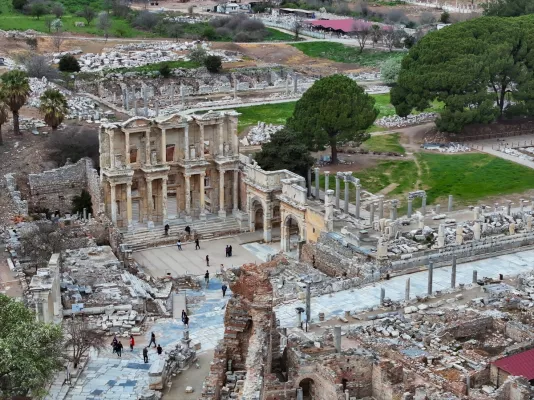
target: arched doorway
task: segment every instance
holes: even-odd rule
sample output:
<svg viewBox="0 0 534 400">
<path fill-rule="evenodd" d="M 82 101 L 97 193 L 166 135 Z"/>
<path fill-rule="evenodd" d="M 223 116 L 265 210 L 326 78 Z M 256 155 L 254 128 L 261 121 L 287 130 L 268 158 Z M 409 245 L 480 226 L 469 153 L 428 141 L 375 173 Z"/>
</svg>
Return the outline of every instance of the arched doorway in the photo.
<svg viewBox="0 0 534 400">
<path fill-rule="evenodd" d="M 282 251 L 287 252 L 291 252 L 298 249 L 298 244 L 303 238 L 303 233 L 300 225 L 298 219 L 294 216 L 290 214 L 284 220 L 282 228 Z"/>
<path fill-rule="evenodd" d="M 250 230 L 253 232 L 259 230 L 263 230 L 264 226 L 264 215 L 265 211 L 263 205 L 259 199 L 253 199 L 250 204 L 250 212 L 249 216 L 250 224 Z"/>
<path fill-rule="evenodd" d="M 299 383 L 299 387 L 302 388 L 303 396 L 303 400 L 311 400 L 315 399 L 314 394 L 314 383 L 313 379 L 309 378 L 305 378 Z"/>
<path fill-rule="evenodd" d="M 254 221 L 255 229 L 263 229 L 264 211 L 260 204 L 260 207 L 256 208 L 254 214 L 255 216 Z"/>
</svg>

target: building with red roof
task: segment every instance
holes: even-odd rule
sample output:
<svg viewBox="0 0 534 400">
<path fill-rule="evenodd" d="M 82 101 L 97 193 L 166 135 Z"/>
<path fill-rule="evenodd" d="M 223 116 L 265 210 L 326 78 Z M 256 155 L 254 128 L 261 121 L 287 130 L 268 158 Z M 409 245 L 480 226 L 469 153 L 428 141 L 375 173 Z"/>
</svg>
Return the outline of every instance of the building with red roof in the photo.
<svg viewBox="0 0 534 400">
<path fill-rule="evenodd" d="M 499 359 L 491 364 L 491 375 L 493 383 L 497 386 L 499 386 L 510 376 L 520 376 L 525 378 L 530 381 L 531 385 L 534 381 L 534 348 L 517 354 Z"/>
</svg>

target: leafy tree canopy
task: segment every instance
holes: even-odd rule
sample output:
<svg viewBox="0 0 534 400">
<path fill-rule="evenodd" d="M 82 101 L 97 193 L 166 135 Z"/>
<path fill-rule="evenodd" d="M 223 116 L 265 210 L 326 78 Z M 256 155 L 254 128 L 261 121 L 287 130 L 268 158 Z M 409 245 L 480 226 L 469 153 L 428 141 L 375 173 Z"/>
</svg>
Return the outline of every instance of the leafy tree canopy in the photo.
<svg viewBox="0 0 534 400">
<path fill-rule="evenodd" d="M 422 111 L 430 106 L 431 101 L 437 100 L 444 102 L 444 109 L 436 123 L 440 130 L 459 133 L 465 125 L 473 123 L 489 123 L 500 117 L 516 115 L 534 115 L 534 93 L 530 90 L 534 85 L 534 16 L 511 18 L 484 17 L 453 25 L 441 30 L 430 33 L 417 43 L 403 60 L 396 87 L 391 90 L 391 101 L 399 115 L 406 116 L 414 109 Z"/>
<path fill-rule="evenodd" d="M 62 368 L 62 356 L 63 350 L 61 329 L 59 325 L 47 324 L 36 321 L 34 314 L 21 303 L 0 293 L 0 398 L 10 398 L 14 396 L 25 396 L 31 393 L 35 398 L 43 394 L 43 389 L 56 371 Z"/>
<path fill-rule="evenodd" d="M 306 91 L 302 97 L 296 104 L 293 116 L 288 119 L 287 126 L 298 134 L 300 140 L 312 151 L 324 150 L 325 146 L 330 145 L 332 153 L 332 162 L 337 163 L 337 142 L 342 141 L 353 141 L 360 142 L 368 138 L 364 131 L 372 125 L 378 115 L 378 111 L 374 106 L 375 100 L 370 96 L 353 80 L 343 75 L 332 75 L 316 81 L 312 87 Z"/>
<path fill-rule="evenodd" d="M 489 16 L 512 17 L 520 16 L 534 13 L 534 2 L 531 0 L 492 0 L 482 5 L 484 11 L 484 15 Z"/>
<path fill-rule="evenodd" d="M 300 143 L 296 134 L 285 127 L 271 136 L 271 141 L 263 145 L 261 151 L 255 155 L 255 159 L 264 170 L 270 171 L 283 169 L 287 169 L 302 176 L 306 176 L 308 170 L 314 163 L 314 159 L 310 154 L 305 144 Z"/>
</svg>

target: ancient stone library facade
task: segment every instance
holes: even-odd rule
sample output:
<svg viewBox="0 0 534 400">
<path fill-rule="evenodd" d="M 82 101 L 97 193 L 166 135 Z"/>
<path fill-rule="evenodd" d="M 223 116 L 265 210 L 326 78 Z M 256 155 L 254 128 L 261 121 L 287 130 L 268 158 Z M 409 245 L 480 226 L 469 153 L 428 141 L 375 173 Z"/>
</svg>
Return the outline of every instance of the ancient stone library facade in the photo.
<svg viewBox="0 0 534 400">
<path fill-rule="evenodd" d="M 190 116 L 174 115 L 165 119 L 150 119 L 136 117 L 119 124 L 103 124 L 100 134 L 100 158 L 105 210 L 115 224 L 121 227 L 131 227 L 138 223 L 145 223 L 149 226 L 180 218 L 190 221 L 194 219 L 205 219 L 207 213 L 216 214 L 222 217 L 238 207 L 238 169 L 237 112 L 227 111 Z"/>
</svg>

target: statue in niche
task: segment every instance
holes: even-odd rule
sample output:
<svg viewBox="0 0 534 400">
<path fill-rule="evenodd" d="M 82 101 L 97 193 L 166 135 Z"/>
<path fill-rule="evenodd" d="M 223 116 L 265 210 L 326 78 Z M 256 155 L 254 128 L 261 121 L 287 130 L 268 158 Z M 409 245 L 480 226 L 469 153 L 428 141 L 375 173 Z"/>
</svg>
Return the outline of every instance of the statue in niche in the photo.
<svg viewBox="0 0 534 400">
<path fill-rule="evenodd" d="M 150 159 L 152 165 L 156 165 L 158 163 L 157 160 L 157 153 L 154 149 L 153 151 L 152 149 Z"/>
<path fill-rule="evenodd" d="M 230 150 L 230 146 L 229 144 L 225 142 L 223 146 L 224 147 L 224 151 L 223 155 L 228 155 Z"/>
</svg>

